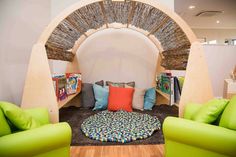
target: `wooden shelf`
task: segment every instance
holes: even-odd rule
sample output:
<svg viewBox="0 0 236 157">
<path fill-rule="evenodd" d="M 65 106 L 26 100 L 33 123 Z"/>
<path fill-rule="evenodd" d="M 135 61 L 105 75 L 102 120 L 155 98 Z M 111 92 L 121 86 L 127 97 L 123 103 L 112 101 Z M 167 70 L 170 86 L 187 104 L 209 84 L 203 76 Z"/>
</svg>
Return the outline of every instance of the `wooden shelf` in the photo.
<svg viewBox="0 0 236 157">
<path fill-rule="evenodd" d="M 156 104 L 158 105 L 165 104 L 169 105 L 170 99 L 170 98 L 169 94 L 164 93 L 161 91 L 157 89 L 156 88 L 157 97 Z"/>
<path fill-rule="evenodd" d="M 156 92 L 161 95 L 168 100 L 170 100 L 170 95 L 161 91 L 157 89 L 156 88 Z"/>
<path fill-rule="evenodd" d="M 80 93 L 81 92 L 77 92 L 77 93 L 70 95 L 65 99 L 61 101 L 58 102 L 58 108 L 60 109 L 61 108 L 67 103 Z"/>
</svg>

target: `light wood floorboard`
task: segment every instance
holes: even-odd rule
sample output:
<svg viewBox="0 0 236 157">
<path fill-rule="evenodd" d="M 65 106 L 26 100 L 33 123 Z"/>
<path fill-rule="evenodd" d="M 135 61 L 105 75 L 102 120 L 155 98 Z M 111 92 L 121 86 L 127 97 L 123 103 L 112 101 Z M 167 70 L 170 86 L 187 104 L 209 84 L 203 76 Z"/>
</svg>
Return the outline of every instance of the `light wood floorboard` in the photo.
<svg viewBox="0 0 236 157">
<path fill-rule="evenodd" d="M 130 145 L 126 146 L 72 146 L 71 149 L 71 157 L 164 157 L 164 145 Z"/>
</svg>

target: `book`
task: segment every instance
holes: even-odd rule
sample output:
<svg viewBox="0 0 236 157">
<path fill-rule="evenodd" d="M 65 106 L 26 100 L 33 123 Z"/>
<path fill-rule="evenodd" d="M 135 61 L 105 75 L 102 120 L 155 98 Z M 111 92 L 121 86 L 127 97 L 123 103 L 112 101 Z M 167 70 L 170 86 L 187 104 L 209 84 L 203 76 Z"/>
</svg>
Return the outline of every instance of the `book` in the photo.
<svg viewBox="0 0 236 157">
<path fill-rule="evenodd" d="M 76 94 L 74 93 L 78 92 L 79 88 L 78 87 L 80 86 L 81 80 L 81 74 L 79 73 L 67 73 L 66 76 L 67 81 L 66 88 L 67 95 Z"/>
<path fill-rule="evenodd" d="M 54 74 L 52 77 L 54 87 L 56 96 L 58 101 L 61 101 L 67 98 L 66 87 L 66 78 L 65 74 Z"/>
<path fill-rule="evenodd" d="M 170 94 L 171 92 L 171 77 L 162 75 L 161 82 L 161 91 L 165 93 Z"/>
<path fill-rule="evenodd" d="M 174 105 L 175 103 L 175 99 L 174 94 L 175 96 L 174 83 L 174 77 L 170 77 L 170 102 L 169 103 L 170 105 Z"/>
<path fill-rule="evenodd" d="M 174 77 L 174 101 L 177 105 L 179 103 L 181 94 L 181 90 L 178 78 L 176 77 Z"/>
<path fill-rule="evenodd" d="M 171 75 L 171 73 L 161 73 L 161 74 L 156 76 L 156 88 L 162 92 L 168 94 L 169 96 L 169 105 L 171 105 L 178 104 L 180 99 L 182 87 L 181 86 L 183 83 L 183 77 L 180 78 L 182 84 L 180 84 L 179 78 L 176 77 Z"/>
</svg>

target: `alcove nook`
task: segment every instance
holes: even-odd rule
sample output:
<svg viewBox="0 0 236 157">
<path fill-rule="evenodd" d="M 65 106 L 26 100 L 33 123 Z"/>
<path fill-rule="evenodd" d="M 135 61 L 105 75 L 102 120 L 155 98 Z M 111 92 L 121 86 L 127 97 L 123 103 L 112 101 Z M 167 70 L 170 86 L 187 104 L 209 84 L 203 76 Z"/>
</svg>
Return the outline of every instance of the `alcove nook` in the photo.
<svg viewBox="0 0 236 157">
<path fill-rule="evenodd" d="M 64 11 L 49 24 L 41 35 L 38 41 L 33 47 L 29 64 L 22 100 L 22 107 L 26 108 L 38 106 L 44 106 L 49 109 L 51 121 L 58 122 L 58 111 L 66 102 L 62 104 L 57 102 L 52 82 L 50 68 L 48 63 L 48 59 L 68 61 L 67 65 L 66 72 L 75 72 L 79 71 L 79 63 L 76 53 L 82 43 L 91 35 L 103 30 L 113 28 L 118 29 L 128 29 L 144 34 L 156 47 L 158 55 L 157 61 L 156 72 L 152 79 L 155 80 L 156 75 L 166 69 L 171 70 L 186 70 L 185 81 L 183 88 L 179 106 L 179 115 L 182 116 L 184 105 L 189 102 L 197 102 L 201 103 L 206 101 L 213 97 L 210 81 L 202 47 L 192 31 L 186 23 L 175 13 L 166 8 L 154 0 L 137 0 L 133 1 L 129 0 L 81 0 Z"/>
</svg>

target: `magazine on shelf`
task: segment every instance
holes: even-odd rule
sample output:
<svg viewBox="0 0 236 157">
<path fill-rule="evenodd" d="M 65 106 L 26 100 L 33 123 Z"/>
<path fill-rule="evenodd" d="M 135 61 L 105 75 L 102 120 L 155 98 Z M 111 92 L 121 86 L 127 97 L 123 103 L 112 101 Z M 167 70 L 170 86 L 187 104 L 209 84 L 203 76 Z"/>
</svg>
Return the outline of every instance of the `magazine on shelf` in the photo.
<svg viewBox="0 0 236 157">
<path fill-rule="evenodd" d="M 66 87 L 66 78 L 65 74 L 54 74 L 52 77 L 54 87 L 56 96 L 57 96 L 57 100 L 60 101 L 61 101 L 67 98 Z"/>
<path fill-rule="evenodd" d="M 172 105 L 176 104 L 175 103 L 175 98 L 174 95 L 175 97 L 174 91 L 175 93 L 174 88 L 174 77 L 170 77 L 170 100 L 169 104 Z"/>
<path fill-rule="evenodd" d="M 169 94 L 169 105 L 171 105 L 178 104 L 180 99 L 181 93 L 181 89 L 179 81 L 177 77 L 171 76 L 171 74 L 169 73 L 162 73 L 156 77 L 156 88 L 162 92 L 168 94 Z"/>
<path fill-rule="evenodd" d="M 77 92 L 78 92 L 79 89 L 78 88 L 80 84 L 81 80 L 81 74 L 79 73 L 67 73 L 66 76 L 67 80 L 66 89 L 68 95 L 75 94 Z"/>
<path fill-rule="evenodd" d="M 68 95 L 71 95 L 76 93 L 79 92 L 81 85 L 82 78 L 81 77 L 81 73 L 68 73 L 64 74 L 53 74 L 52 76 L 53 84 L 56 96 L 58 101 L 61 101 L 67 98 Z"/>
</svg>

